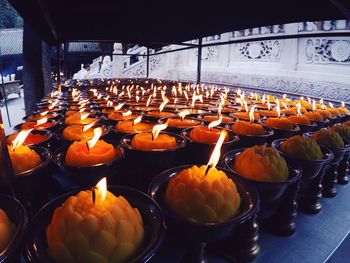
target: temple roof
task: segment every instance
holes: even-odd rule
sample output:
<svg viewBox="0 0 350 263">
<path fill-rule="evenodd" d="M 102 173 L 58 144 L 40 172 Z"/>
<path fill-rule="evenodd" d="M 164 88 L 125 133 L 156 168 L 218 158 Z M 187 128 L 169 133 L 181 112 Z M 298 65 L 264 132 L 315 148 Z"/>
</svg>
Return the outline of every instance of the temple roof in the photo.
<svg viewBox="0 0 350 263">
<path fill-rule="evenodd" d="M 17 28 L 13 28 L 15 29 L 4 29 L 0 30 L 0 54 L 4 56 L 11 55 L 17 55 L 22 54 L 23 46 L 23 29 Z"/>
<path fill-rule="evenodd" d="M 304 21 L 314 21 L 344 19 L 350 16 L 350 0 L 295 0 L 283 1 L 279 0 L 239 1 L 226 0 L 206 1 L 192 1 L 184 0 L 170 1 L 152 0 L 146 1 L 142 0 L 124 1 L 112 0 L 86 1 L 78 0 L 74 1 L 66 0 L 55 1 L 39 0 L 10 0 L 11 3 L 29 25 L 46 40 L 52 43 L 81 40 L 90 41 L 97 41 L 104 40 L 144 44 L 145 45 L 155 43 L 170 43 L 174 44 L 193 39 L 221 33 L 255 27 Z"/>
</svg>

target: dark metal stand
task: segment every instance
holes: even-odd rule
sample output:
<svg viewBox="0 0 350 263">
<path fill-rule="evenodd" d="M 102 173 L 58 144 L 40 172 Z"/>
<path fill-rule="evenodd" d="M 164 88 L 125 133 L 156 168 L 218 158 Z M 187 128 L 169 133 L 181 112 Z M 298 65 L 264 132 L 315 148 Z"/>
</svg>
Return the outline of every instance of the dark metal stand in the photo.
<svg viewBox="0 0 350 263">
<path fill-rule="evenodd" d="M 197 68 L 197 84 L 200 84 L 201 80 L 201 68 L 202 52 L 202 38 L 199 38 L 198 47 L 198 51 Z"/>
<path fill-rule="evenodd" d="M 345 154 L 343 158 L 340 162 L 338 166 L 338 175 L 337 180 L 338 184 L 342 184 L 343 185 L 348 184 L 349 180 L 348 176 L 349 170 L 349 163 L 348 158 L 349 160 L 349 154 Z"/>
<path fill-rule="evenodd" d="M 296 226 L 295 219 L 297 215 L 297 205 L 296 198 L 297 192 L 299 188 L 299 181 L 287 187 L 285 194 L 280 206 L 277 210 L 276 214 L 269 220 L 268 225 L 269 231 L 277 235 L 288 236 L 294 234 L 296 230 Z"/>
<path fill-rule="evenodd" d="M 332 198 L 336 196 L 337 194 L 336 186 L 337 182 L 338 173 L 337 171 L 338 163 L 334 163 L 336 164 L 331 164 L 325 172 L 325 174 L 322 180 L 322 187 L 323 185 L 322 195 L 325 197 Z"/>
</svg>

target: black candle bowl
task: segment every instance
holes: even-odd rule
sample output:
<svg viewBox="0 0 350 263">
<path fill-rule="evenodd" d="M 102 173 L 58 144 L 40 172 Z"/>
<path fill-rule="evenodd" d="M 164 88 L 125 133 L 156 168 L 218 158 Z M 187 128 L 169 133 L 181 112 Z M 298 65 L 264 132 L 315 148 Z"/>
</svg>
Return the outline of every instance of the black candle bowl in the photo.
<svg viewBox="0 0 350 263">
<path fill-rule="evenodd" d="M 256 145 L 262 145 L 266 143 L 270 143 L 273 137 L 274 133 L 272 129 L 266 126 L 262 126 L 265 132 L 265 134 L 261 135 L 245 135 L 237 134 L 239 136 L 239 140 L 237 143 L 237 147 L 241 148 L 250 147 Z M 236 123 L 229 123 L 224 127 L 229 130 L 236 134 L 233 130 L 232 131 L 232 126 Z"/>
<path fill-rule="evenodd" d="M 187 128 L 192 127 L 199 126 L 203 124 L 202 120 L 201 120 L 197 118 L 190 117 L 186 117 L 185 120 L 189 120 L 194 123 L 193 124 L 192 126 L 172 126 L 168 124 L 168 126 L 166 129 L 166 131 L 177 134 L 181 135 L 182 131 Z M 166 122 L 169 118 L 162 118 L 158 120 L 158 123 L 162 124 Z M 181 117 L 173 117 L 170 119 L 181 119 Z"/>
<path fill-rule="evenodd" d="M 51 165 L 52 155 L 49 149 L 39 146 L 30 146 L 30 149 L 34 150 L 39 156 L 42 162 L 37 166 L 29 170 L 24 171 L 20 173 L 16 174 L 13 180 L 13 188 L 17 198 L 18 198 L 27 209 L 30 216 L 36 211 L 44 205 L 43 200 L 46 200 L 46 188 L 43 190 L 43 186 L 47 187 L 51 179 L 50 170 L 52 167 Z"/>
<path fill-rule="evenodd" d="M 48 119 L 47 123 L 53 123 L 53 125 L 49 127 L 33 127 L 34 130 L 48 130 L 54 132 L 55 132 L 61 127 L 62 123 L 61 121 L 52 119 Z M 22 129 L 22 125 L 25 123 L 21 123 L 17 125 L 12 128 L 17 131 L 21 131 Z M 36 122 L 31 120 L 30 120 L 27 122 Z"/>
<path fill-rule="evenodd" d="M 289 185 L 297 183 L 300 180 L 302 173 L 300 166 L 297 163 L 286 160 L 289 171 L 289 176 L 285 181 L 279 182 L 267 182 L 259 181 L 243 177 L 241 177 L 253 184 L 259 193 L 260 205 L 261 208 L 259 212 L 258 219 L 263 221 L 271 217 L 276 211 L 281 203 L 286 189 Z M 246 149 L 240 148 L 231 151 L 224 155 L 223 160 L 223 164 L 225 168 L 231 170 L 235 172 L 232 167 L 236 157 L 242 153 Z"/>
<path fill-rule="evenodd" d="M 149 194 L 160 206 L 165 215 L 169 234 L 173 238 L 185 243 L 192 247 L 198 247 L 197 244 L 198 244 L 220 240 L 234 233 L 235 228 L 249 219 L 255 216 L 259 208 L 259 197 L 254 187 L 247 181 L 241 178 L 235 173 L 229 170 L 222 168 L 217 168 L 224 172 L 234 182 L 241 197 L 241 202 L 239 214 L 222 223 L 200 223 L 191 221 L 176 214 L 167 204 L 165 198 L 165 193 L 169 180 L 174 177 L 183 170 L 191 167 L 193 165 L 185 165 L 172 168 L 161 173 L 153 179 L 148 188 Z"/>
<path fill-rule="evenodd" d="M 24 171 L 20 173 L 16 174 L 16 178 L 19 179 L 27 178 L 31 176 L 35 175 L 42 171 L 42 170 L 48 166 L 52 158 L 52 155 L 49 149 L 46 148 L 41 146 L 29 146 L 29 148 L 35 151 L 39 156 L 41 160 L 41 163 L 37 166 L 29 170 Z"/>
<path fill-rule="evenodd" d="M 10 220 L 16 227 L 16 228 L 11 239 L 4 250 L 0 252 L 0 262 L 5 263 L 20 262 L 21 249 L 22 249 L 21 245 L 27 228 L 28 221 L 27 212 L 23 206 L 18 200 L 13 197 L 5 195 L 0 195 L 0 208 L 5 211 Z"/>
<path fill-rule="evenodd" d="M 304 125 L 298 124 L 298 125 L 300 129 L 299 134 L 301 135 L 307 132 L 311 132 L 316 131 L 317 127 L 317 124 L 315 122 L 311 122 L 313 123 L 306 125 L 302 124 Z"/>
<path fill-rule="evenodd" d="M 29 146 L 41 146 L 49 148 L 54 145 L 55 141 L 54 133 L 50 132 L 52 131 L 44 130 L 33 130 L 32 129 L 31 134 L 38 134 L 42 135 L 46 137 L 46 139 L 37 143 L 28 143 L 30 144 L 24 143 L 24 145 Z M 5 137 L 8 139 L 10 135 L 9 135 Z M 8 144 L 11 142 L 7 141 Z"/>
<path fill-rule="evenodd" d="M 314 121 L 312 122 L 316 124 L 316 126 L 313 131 L 316 131 L 323 128 L 331 126 L 330 125 L 330 121 L 327 119 L 322 120 L 324 121 Z"/>
<path fill-rule="evenodd" d="M 117 186 L 108 186 L 108 190 L 117 196 L 122 196 L 126 198 L 132 207 L 134 207 L 138 209 L 143 220 L 144 230 L 144 240 L 133 256 L 127 261 L 131 263 L 142 262 L 147 262 L 156 252 L 160 246 L 164 237 L 166 229 L 164 217 L 160 208 L 152 199 L 142 192 L 129 188 Z M 38 212 L 32 222 L 25 241 L 24 256 L 28 262 L 41 262 L 54 263 L 54 260 L 47 254 L 48 246 L 46 236 L 46 228 L 50 223 L 55 209 L 61 206 L 70 196 L 78 194 L 82 190 L 88 190 L 86 189 L 80 189 L 60 196 L 47 204 Z"/>
<path fill-rule="evenodd" d="M 89 166 L 79 167 L 75 167 L 66 165 L 65 160 L 67 151 L 70 145 L 65 145 L 57 149 L 54 153 L 53 161 L 58 167 L 62 168 L 72 177 L 74 181 L 83 186 L 88 186 L 95 185 L 98 181 L 104 177 L 112 178 L 118 181 L 115 177 L 119 177 L 121 176 L 117 173 L 118 169 L 116 169 L 124 157 L 124 151 L 122 147 L 120 147 L 118 143 L 114 141 L 107 141 L 105 142 L 112 144 L 118 153 L 116 157 L 111 161 L 97 164 Z"/>
<path fill-rule="evenodd" d="M 25 121 L 30 121 L 37 120 L 47 117 L 46 115 L 42 116 L 39 114 L 30 114 L 25 116 L 21 119 Z M 56 112 L 51 112 L 53 113 L 48 113 L 50 117 L 47 118 L 50 120 L 56 120 L 56 121 L 61 119 L 62 117 L 62 115 L 61 114 Z"/>
<path fill-rule="evenodd" d="M 261 121 L 261 124 L 270 128 L 274 131 L 273 140 L 281 139 L 283 138 L 287 138 L 296 135 L 300 132 L 300 127 L 297 125 L 292 123 L 293 127 L 291 130 L 285 130 L 277 128 L 267 126 L 265 121 Z"/>
<path fill-rule="evenodd" d="M 116 130 L 116 125 L 114 125 L 111 129 L 111 131 L 108 137 L 113 140 L 117 141 L 121 141 L 122 138 L 126 135 L 132 133 L 124 133 Z M 148 123 L 154 125 L 155 125 L 155 123 L 145 120 L 140 121 L 143 123 Z M 152 127 L 150 130 L 145 131 L 141 131 L 133 132 L 133 133 L 150 132 L 152 131 Z"/>
<path fill-rule="evenodd" d="M 319 160 L 307 160 L 295 157 L 290 155 L 291 154 L 286 153 L 281 150 L 281 144 L 282 144 L 288 139 L 286 138 L 282 139 L 279 139 L 272 142 L 271 146 L 283 156 L 286 160 L 293 161 L 299 163 L 303 172 L 302 173 L 302 178 L 305 179 L 312 179 L 316 177 L 319 173 L 324 165 L 331 162 L 334 158 L 333 152 L 329 149 L 325 147 L 321 146 L 320 147 L 323 155 L 323 159 Z"/>
<path fill-rule="evenodd" d="M 208 161 L 215 147 L 216 143 L 202 143 L 194 141 L 189 137 L 190 133 L 193 128 L 187 128 L 183 130 L 182 135 L 187 141 L 186 150 L 186 154 L 185 159 L 186 157 L 188 163 L 206 164 Z M 237 147 L 237 143 L 239 142 L 239 136 L 235 135 L 232 131 L 228 130 L 229 141 L 223 143 L 221 149 L 221 154 L 223 155 L 227 152 Z M 219 127 L 215 127 L 219 129 L 224 129 Z"/>
<path fill-rule="evenodd" d="M 123 170 L 124 178 L 131 180 L 126 182 L 127 185 L 131 185 L 136 188 L 146 191 L 149 183 L 153 178 L 155 176 L 161 172 L 175 166 L 183 163 L 184 151 L 186 144 L 186 140 L 180 135 L 166 132 L 162 132 L 159 134 L 166 134 L 175 138 L 176 140 L 177 146 L 169 149 L 165 149 L 139 150 L 132 147 L 131 143 L 136 133 L 125 135 L 121 140 L 121 144 L 125 150 L 125 158 Z"/>
</svg>

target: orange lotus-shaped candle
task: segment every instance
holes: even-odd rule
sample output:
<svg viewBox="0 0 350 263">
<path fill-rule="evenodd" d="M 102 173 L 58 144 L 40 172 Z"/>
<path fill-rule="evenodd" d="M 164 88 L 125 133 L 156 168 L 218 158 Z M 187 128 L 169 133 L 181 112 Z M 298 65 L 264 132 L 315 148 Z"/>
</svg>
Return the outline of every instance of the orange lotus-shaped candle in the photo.
<svg viewBox="0 0 350 263">
<path fill-rule="evenodd" d="M 40 157 L 35 151 L 31 149 L 27 146 L 22 145 L 25 140 L 27 136 L 31 131 L 32 130 L 28 130 L 24 131 L 21 131 L 13 141 L 11 146 L 8 146 L 8 149 L 13 169 L 15 174 L 24 173 L 22 172 L 28 171 L 36 167 L 42 163 Z"/>
<path fill-rule="evenodd" d="M 341 137 L 338 133 L 332 130 L 326 129 L 322 129 L 312 134 L 312 138 L 316 140 L 320 145 L 331 148 L 344 148 L 344 142 Z"/>
<path fill-rule="evenodd" d="M 91 140 L 87 140 L 75 141 L 69 147 L 66 153 L 65 160 L 65 164 L 69 166 L 76 167 L 86 167 L 102 163 L 107 163 L 113 161 L 117 156 L 121 154 L 120 150 L 112 145 L 104 141 L 99 139 L 102 133 L 102 128 L 94 128 L 94 136 Z"/>
<path fill-rule="evenodd" d="M 249 112 L 235 112 L 237 113 L 233 113 L 232 116 L 236 117 L 238 119 L 246 120 L 250 120 Z M 255 120 L 259 120 L 260 118 L 260 114 L 258 112 L 254 112 L 254 118 Z"/>
<path fill-rule="evenodd" d="M 265 131 L 262 125 L 245 121 L 237 120 L 232 126 L 232 128 L 231 128 L 234 133 L 241 135 L 248 135 L 255 136 L 264 135 L 265 133 Z"/>
<path fill-rule="evenodd" d="M 331 127 L 332 132 L 333 131 L 336 132 L 343 138 L 347 140 L 350 140 L 350 126 L 348 126 L 340 124 L 336 124 Z"/>
<path fill-rule="evenodd" d="M 131 146 L 135 149 L 142 150 L 165 149 L 169 149 L 174 148 L 177 146 L 176 138 L 170 135 L 166 134 L 160 134 L 160 131 L 166 129 L 167 125 L 167 123 L 156 125 L 153 128 L 151 133 L 141 133 L 135 134 L 131 142 Z"/>
<path fill-rule="evenodd" d="M 307 112 L 303 115 L 310 119 L 310 121 L 317 122 L 322 122 L 324 121 L 324 117 L 318 112 L 314 111 L 309 111 L 311 112 Z"/>
<path fill-rule="evenodd" d="M 38 144 L 48 139 L 50 137 L 45 135 L 37 133 L 38 134 L 30 132 L 23 143 L 23 145 L 27 145 Z M 7 140 L 7 144 L 11 144 L 15 139 L 18 135 L 20 133 L 16 132 L 8 136 Z"/>
<path fill-rule="evenodd" d="M 84 139 L 89 139 L 93 138 L 94 134 L 93 130 L 94 129 L 90 128 L 94 123 L 90 124 L 85 126 L 85 127 L 82 125 L 73 125 L 66 127 L 63 131 L 62 135 L 63 139 L 67 140 L 78 141 Z"/>
<path fill-rule="evenodd" d="M 204 118 L 203 119 L 208 122 L 210 122 L 217 121 L 220 117 L 221 116 L 213 115 L 206 115 L 202 117 Z M 233 122 L 233 118 L 225 116 L 222 116 L 222 123 L 228 123 Z"/>
<path fill-rule="evenodd" d="M 96 121 L 96 120 L 97 119 L 88 117 L 91 114 L 89 113 L 84 113 L 82 114 L 78 112 L 79 113 L 75 113 L 66 117 L 65 122 L 68 125 L 87 125 L 92 123 Z"/>
<path fill-rule="evenodd" d="M 15 232 L 16 228 L 15 224 L 12 223 L 5 211 L 0 208 L 0 234 L 1 232 L 0 239 L 0 253 L 2 253 L 7 246 L 11 240 Z"/>
<path fill-rule="evenodd" d="M 289 171 L 285 160 L 281 157 L 279 153 L 275 151 L 272 147 L 267 147 L 265 144 L 260 146 L 254 146 L 250 148 L 245 149 L 241 154 L 236 157 L 232 166 L 232 169 L 237 172 L 241 176 L 253 180 L 267 182 L 280 182 L 285 181 L 288 177 Z"/>
<path fill-rule="evenodd" d="M 119 112 L 115 112 L 108 114 L 108 118 L 114 120 L 131 120 L 135 119 L 140 116 L 138 114 L 134 114 L 130 111 L 128 111 L 123 113 Z"/>
<path fill-rule="evenodd" d="M 129 133 L 142 132 L 151 131 L 154 125 L 150 123 L 145 122 L 141 122 L 141 120 L 142 116 L 140 116 L 134 120 L 130 120 L 120 121 L 116 124 L 116 131 L 123 133 Z"/>
<path fill-rule="evenodd" d="M 168 123 L 169 127 L 191 127 L 200 125 L 202 123 L 198 120 L 192 119 L 187 119 L 185 118 L 183 119 L 179 117 L 177 118 L 170 118 L 168 119 Z"/>
<path fill-rule="evenodd" d="M 116 196 L 112 193 L 106 190 L 105 182 L 100 182 L 92 194 L 92 190 L 80 191 L 77 195 L 71 196 L 65 201 L 63 205 L 55 209 L 51 221 L 46 230 L 46 235 L 49 255 L 58 263 L 62 263 L 71 262 L 75 263 L 86 262 L 101 262 L 105 263 L 126 262 L 132 257 L 140 246 L 144 238 L 143 220 L 137 208 L 133 208 L 127 200 L 122 196 Z"/>
<path fill-rule="evenodd" d="M 239 212 L 240 202 L 240 196 L 234 183 L 224 172 L 216 169 L 215 167 L 219 160 L 221 147 L 227 132 L 224 130 L 221 132 L 209 161 L 208 164 L 200 167 L 194 166 L 183 170 L 169 181 L 166 191 L 166 202 L 175 213 L 184 218 L 199 223 L 219 223 L 227 221 Z"/>
<path fill-rule="evenodd" d="M 170 180 L 166 192 L 166 200 L 171 209 L 177 214 L 194 222 L 207 223 L 211 223 L 224 222 L 234 216 L 239 212 L 240 202 L 240 196 L 234 183 L 223 171 L 218 170 L 215 168 L 210 168 L 206 174 L 206 166 L 204 165 L 200 167 L 194 166 L 190 168 L 182 170 L 176 177 Z"/>
<path fill-rule="evenodd" d="M 215 128 L 211 128 L 211 129 L 206 126 L 196 126 L 190 131 L 189 138 L 194 141 L 196 142 L 203 143 L 211 144 L 215 143 L 218 139 L 219 138 L 221 129 Z M 228 135 L 225 139 L 225 142 L 229 141 L 228 140 Z"/>
<path fill-rule="evenodd" d="M 297 135 L 289 138 L 284 142 L 281 145 L 281 150 L 286 153 L 296 158 L 298 158 L 306 160 L 321 160 L 323 157 L 323 155 L 320 147 L 314 139 L 309 138 L 302 136 Z"/>
<path fill-rule="evenodd" d="M 324 118 L 329 119 L 333 117 L 333 115 L 330 111 L 326 110 L 318 110 L 318 113 Z"/>
<path fill-rule="evenodd" d="M 293 124 L 288 118 L 282 117 L 278 117 L 280 118 L 268 118 L 265 123 L 269 127 L 284 130 L 292 130 L 293 128 Z"/>
<path fill-rule="evenodd" d="M 311 125 L 311 122 L 309 118 L 303 115 L 296 115 L 294 116 L 289 116 L 288 119 L 293 123 L 299 125 Z"/>
</svg>

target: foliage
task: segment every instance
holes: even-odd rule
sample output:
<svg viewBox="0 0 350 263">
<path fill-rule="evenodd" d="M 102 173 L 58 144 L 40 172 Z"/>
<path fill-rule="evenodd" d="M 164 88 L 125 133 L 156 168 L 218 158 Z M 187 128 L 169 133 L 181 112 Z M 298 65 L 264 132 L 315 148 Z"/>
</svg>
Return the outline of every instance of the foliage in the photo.
<svg viewBox="0 0 350 263">
<path fill-rule="evenodd" d="M 7 0 L 0 0 L 0 29 L 11 28 L 16 28 L 23 27 L 23 20 L 19 14 L 17 12 L 10 4 Z"/>
</svg>

